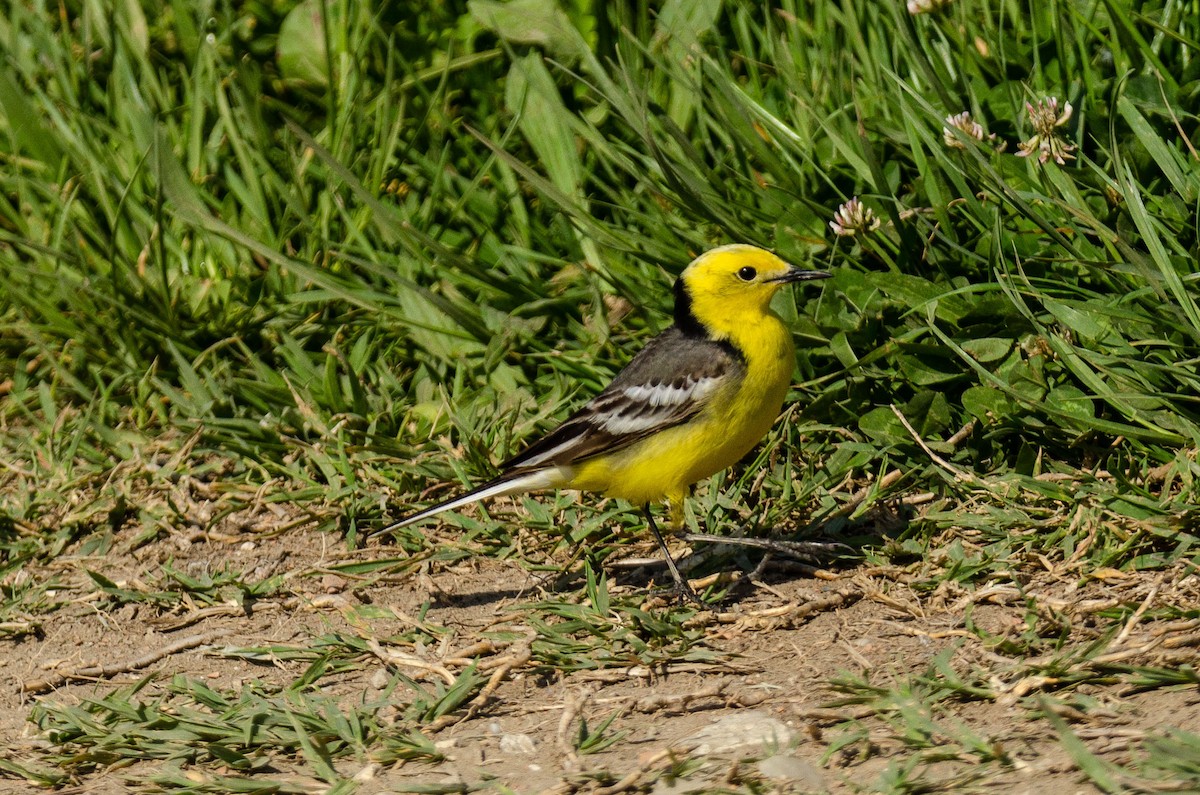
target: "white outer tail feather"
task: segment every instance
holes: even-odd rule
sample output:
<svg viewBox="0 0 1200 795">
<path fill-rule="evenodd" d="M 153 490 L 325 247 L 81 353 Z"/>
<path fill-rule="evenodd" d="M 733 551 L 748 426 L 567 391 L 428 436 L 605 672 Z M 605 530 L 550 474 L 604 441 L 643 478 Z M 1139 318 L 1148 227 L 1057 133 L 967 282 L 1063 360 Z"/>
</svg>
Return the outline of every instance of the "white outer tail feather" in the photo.
<svg viewBox="0 0 1200 795">
<path fill-rule="evenodd" d="M 475 502 L 491 498 L 558 486 L 563 482 L 562 473 L 556 468 L 546 468 L 509 478 L 504 478 L 481 486 L 455 498 L 435 505 L 404 518 L 380 530 L 374 531 L 369 535 L 379 535 L 411 525 L 443 512 L 456 509 Z"/>
</svg>

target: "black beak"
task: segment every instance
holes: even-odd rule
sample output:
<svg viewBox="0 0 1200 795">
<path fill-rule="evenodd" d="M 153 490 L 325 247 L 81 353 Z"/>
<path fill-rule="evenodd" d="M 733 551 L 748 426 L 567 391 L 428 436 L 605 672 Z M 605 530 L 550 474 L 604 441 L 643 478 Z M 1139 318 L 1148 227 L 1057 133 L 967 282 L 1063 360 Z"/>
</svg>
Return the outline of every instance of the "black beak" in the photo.
<svg viewBox="0 0 1200 795">
<path fill-rule="evenodd" d="M 828 272 L 812 270 L 805 270 L 793 267 L 790 270 L 779 276 L 764 280 L 775 283 L 788 283 L 828 278 L 834 275 Z"/>
</svg>

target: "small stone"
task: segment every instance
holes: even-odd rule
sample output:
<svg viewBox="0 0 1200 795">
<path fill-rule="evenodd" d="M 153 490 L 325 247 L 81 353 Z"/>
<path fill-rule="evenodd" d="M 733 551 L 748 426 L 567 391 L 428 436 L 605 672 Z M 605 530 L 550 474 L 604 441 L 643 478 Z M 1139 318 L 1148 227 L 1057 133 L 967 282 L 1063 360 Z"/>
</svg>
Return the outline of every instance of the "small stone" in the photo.
<svg viewBox="0 0 1200 795">
<path fill-rule="evenodd" d="M 661 776 L 654 785 L 651 795 L 685 795 L 700 792 L 706 787 L 706 783 L 699 783 L 682 778 L 671 776 Z"/>
<path fill-rule="evenodd" d="M 326 574 L 321 578 L 320 585 L 323 592 L 327 594 L 335 594 L 340 593 L 345 590 L 348 584 L 344 578 L 334 574 Z"/>
<path fill-rule="evenodd" d="M 775 755 L 762 760 L 757 765 L 759 773 L 768 778 L 798 782 L 802 784 L 806 790 L 827 791 L 827 785 L 821 772 L 817 767 L 794 756 L 788 755 Z"/>
<path fill-rule="evenodd" d="M 514 733 L 505 733 L 500 738 L 499 747 L 502 752 L 510 754 L 515 754 L 532 755 L 536 753 L 536 748 L 533 740 L 528 734 Z"/>
<path fill-rule="evenodd" d="M 690 748 L 697 754 L 725 753 L 736 752 L 748 755 L 758 755 L 764 752 L 771 753 L 787 747 L 795 736 L 793 730 L 780 721 L 761 711 L 748 710 L 725 717 L 706 727 L 683 741 L 683 745 Z"/>
</svg>

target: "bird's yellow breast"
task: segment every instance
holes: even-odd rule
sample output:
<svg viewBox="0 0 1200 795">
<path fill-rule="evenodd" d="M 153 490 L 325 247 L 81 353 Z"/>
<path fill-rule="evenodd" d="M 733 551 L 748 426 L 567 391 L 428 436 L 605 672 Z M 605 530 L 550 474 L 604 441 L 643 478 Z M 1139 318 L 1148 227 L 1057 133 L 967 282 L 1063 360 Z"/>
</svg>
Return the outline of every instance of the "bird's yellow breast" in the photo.
<svg viewBox="0 0 1200 795">
<path fill-rule="evenodd" d="M 794 370 L 794 350 L 790 333 L 779 317 L 769 311 L 735 329 L 727 338 L 745 360 L 745 371 L 712 397 L 701 412 L 691 421 L 660 432 L 615 453 L 586 460 L 571 468 L 566 487 L 600 492 L 638 504 L 681 499 L 692 484 L 736 463 L 763 438 L 780 412 Z"/>
</svg>

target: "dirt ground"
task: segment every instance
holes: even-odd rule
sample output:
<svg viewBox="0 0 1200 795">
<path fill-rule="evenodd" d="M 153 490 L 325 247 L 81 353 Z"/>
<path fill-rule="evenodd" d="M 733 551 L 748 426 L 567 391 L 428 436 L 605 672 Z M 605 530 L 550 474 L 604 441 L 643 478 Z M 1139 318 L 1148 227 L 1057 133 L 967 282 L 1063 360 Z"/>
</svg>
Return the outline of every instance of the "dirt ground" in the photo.
<svg viewBox="0 0 1200 795">
<path fill-rule="evenodd" d="M 26 577 L 58 577 L 69 601 L 34 634 L 1 640 L 0 732 L 11 754 L 24 758 L 47 746 L 27 719 L 35 702 L 77 703 L 154 673 L 158 682 L 183 673 L 215 688 L 235 691 L 250 681 L 284 686 L 305 672 L 306 661 L 250 659 L 218 653 L 235 647 L 299 646 L 331 632 L 387 640 L 419 623 L 450 629 L 437 646 L 381 644 L 356 665 L 321 678 L 321 690 L 352 703 L 379 696 L 396 670 L 432 682 L 461 671 L 470 655 L 490 677 L 484 697 L 423 729 L 445 758 L 383 766 L 362 759 L 340 758 L 337 771 L 360 781 L 359 792 L 488 790 L 526 793 L 739 791 L 820 792 L 884 791 L 908 762 L 920 758 L 919 779 L 931 790 L 1096 793 L 1054 728 L 1038 714 L 1040 694 L 1092 754 L 1122 765 L 1133 759 L 1140 738 L 1169 726 L 1200 733 L 1200 695 L 1195 688 L 1139 690 L 1117 676 L 1090 675 L 1066 692 L 1064 684 L 1103 665 L 1182 664 L 1193 658 L 1199 622 L 1132 620 L 1094 656 L 1081 655 L 1077 670 L 1052 670 L 1004 653 L 1003 644 L 979 639 L 1018 637 L 1030 620 L 1032 603 L 1066 621 L 1061 648 L 1082 650 L 1102 635 L 1094 618 L 1115 604 L 1199 603 L 1197 578 L 1186 571 L 1164 572 L 1151 582 L 1120 575 L 1086 584 L 1052 567 L 1017 588 L 1004 582 L 972 588 L 920 589 L 910 570 L 859 567 L 833 571 L 780 563 L 717 610 L 697 614 L 686 624 L 698 653 L 664 666 L 618 665 L 549 673 L 531 663 L 529 642 L 547 613 L 528 607 L 542 598 L 541 579 L 515 562 L 477 557 L 381 577 L 347 574 L 345 564 L 396 553 L 377 546 L 349 553 L 338 538 L 301 530 L 247 540 L 245 536 L 175 538 L 97 558 L 62 556 L 47 568 L 27 570 Z M 108 608 L 83 570 L 92 568 L 124 587 L 140 588 L 164 564 L 197 575 L 226 567 L 246 570 L 248 579 L 284 574 L 286 586 L 247 609 L 237 605 L 181 606 L 168 611 L 146 604 Z M 882 706 L 870 696 L 939 667 L 991 689 L 990 698 L 945 697 L 929 710 L 919 700 Z M 93 772 L 68 792 L 123 793 L 162 763 L 143 760 Z M 582 719 L 594 727 L 615 712 L 613 744 L 592 754 L 578 753 L 572 741 Z M 611 572 L 613 593 L 644 592 L 645 579 L 621 569 Z M 981 738 L 1005 763 L 965 749 L 964 736 Z M 321 791 L 309 770 L 275 768 Z M 30 792 L 30 784 L 0 778 L 0 792 Z M 870 687 L 830 689 L 838 677 Z M 520 639 L 506 645 L 490 641 L 500 630 Z M 748 715 L 749 734 L 727 719 Z M 63 681 L 63 674 L 82 671 L 79 681 Z M 775 732 L 765 743 L 754 727 Z M 963 628 L 968 608 L 975 630 Z"/>
</svg>

